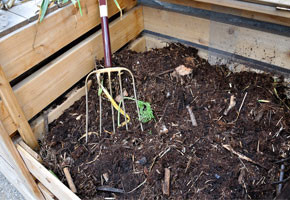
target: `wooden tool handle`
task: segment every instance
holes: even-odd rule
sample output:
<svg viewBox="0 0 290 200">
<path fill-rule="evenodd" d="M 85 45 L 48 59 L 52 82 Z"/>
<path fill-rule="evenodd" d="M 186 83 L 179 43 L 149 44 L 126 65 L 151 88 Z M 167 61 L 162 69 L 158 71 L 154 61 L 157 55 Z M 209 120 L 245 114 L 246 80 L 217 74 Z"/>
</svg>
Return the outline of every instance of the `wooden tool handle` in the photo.
<svg viewBox="0 0 290 200">
<path fill-rule="evenodd" d="M 70 173 L 68 167 L 65 167 L 63 170 L 68 183 L 70 188 L 73 193 L 77 193 L 77 190 L 74 183 Z"/>
<path fill-rule="evenodd" d="M 112 67 L 111 54 L 110 34 L 109 31 L 108 12 L 107 1 L 108 0 L 99 0 L 99 7 L 101 20 L 102 32 L 103 43 L 104 53 L 105 66 L 108 67 Z"/>
</svg>

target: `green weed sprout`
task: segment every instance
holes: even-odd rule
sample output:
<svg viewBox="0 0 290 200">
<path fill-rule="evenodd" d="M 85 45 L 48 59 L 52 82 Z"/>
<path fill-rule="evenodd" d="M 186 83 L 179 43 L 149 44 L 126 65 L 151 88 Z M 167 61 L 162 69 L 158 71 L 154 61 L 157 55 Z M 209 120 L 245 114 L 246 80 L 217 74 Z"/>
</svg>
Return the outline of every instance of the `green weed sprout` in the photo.
<svg viewBox="0 0 290 200">
<path fill-rule="evenodd" d="M 141 123 L 146 123 L 150 121 L 155 118 L 153 114 L 153 111 L 149 102 L 145 102 L 140 100 L 137 100 L 138 110 L 139 108 L 140 113 L 140 117 L 139 121 L 143 122 Z M 130 97 L 124 97 L 124 98 L 119 104 L 119 108 L 124 100 L 125 99 L 135 101 L 135 99 Z M 118 110 L 118 127 L 120 124 L 120 113 Z"/>
</svg>

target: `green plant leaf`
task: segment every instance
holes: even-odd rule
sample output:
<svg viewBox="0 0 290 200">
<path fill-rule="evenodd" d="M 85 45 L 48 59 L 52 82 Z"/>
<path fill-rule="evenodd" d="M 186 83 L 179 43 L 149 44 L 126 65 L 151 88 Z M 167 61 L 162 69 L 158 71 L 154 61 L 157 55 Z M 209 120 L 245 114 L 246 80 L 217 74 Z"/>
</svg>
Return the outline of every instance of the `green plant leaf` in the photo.
<svg viewBox="0 0 290 200">
<path fill-rule="evenodd" d="M 77 0 L 79 8 L 80 14 L 82 16 L 83 16 L 81 7 L 80 0 Z"/>
<path fill-rule="evenodd" d="M 115 3 L 117 7 L 120 12 L 121 17 L 122 19 L 122 10 L 117 0 L 114 0 L 114 4 Z"/>
<path fill-rule="evenodd" d="M 48 8 L 50 1 L 51 0 L 43 0 L 41 6 L 39 14 L 39 22 L 43 22 L 41 21 L 43 20 Z"/>
<path fill-rule="evenodd" d="M 103 90 L 102 87 L 99 87 L 98 92 L 98 96 L 101 96 Z M 101 85 L 103 85 L 103 81 L 102 79 Z"/>
<path fill-rule="evenodd" d="M 139 121 L 143 122 L 141 123 L 146 123 L 152 120 L 152 119 L 156 119 L 155 118 L 153 114 L 153 111 L 149 102 L 145 102 L 140 100 L 137 101 L 139 112 L 140 110 L 140 117 Z M 132 100 L 135 101 L 135 99 L 130 97 L 124 97 L 122 101 L 120 102 L 119 106 L 121 106 L 121 102 L 122 103 L 124 99 Z M 118 116 L 119 118 L 119 114 L 118 112 Z"/>
<path fill-rule="evenodd" d="M 261 99 L 262 100 L 258 100 L 258 102 L 263 103 L 270 103 L 270 101 L 269 100 L 265 100 Z"/>
</svg>

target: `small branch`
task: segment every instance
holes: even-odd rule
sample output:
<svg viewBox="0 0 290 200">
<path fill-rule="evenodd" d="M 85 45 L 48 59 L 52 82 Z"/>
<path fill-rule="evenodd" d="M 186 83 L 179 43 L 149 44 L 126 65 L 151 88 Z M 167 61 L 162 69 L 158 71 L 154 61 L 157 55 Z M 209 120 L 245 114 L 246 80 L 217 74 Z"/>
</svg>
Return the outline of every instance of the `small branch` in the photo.
<svg viewBox="0 0 290 200">
<path fill-rule="evenodd" d="M 191 107 L 188 105 L 186 107 L 189 113 L 191 121 L 193 126 L 196 127 L 197 126 L 197 122 L 194 114 L 192 111 Z"/>
<path fill-rule="evenodd" d="M 222 147 L 223 147 L 232 153 L 238 156 L 239 158 L 247 161 L 257 165 L 263 168 L 268 169 L 257 162 L 246 156 L 236 151 L 229 145 L 224 145 L 223 143 Z"/>
<path fill-rule="evenodd" d="M 69 186 L 71 190 L 73 193 L 77 193 L 77 190 L 74 183 L 70 173 L 68 167 L 64 167 L 64 168 L 63 170 Z"/>
<path fill-rule="evenodd" d="M 162 186 L 163 195 L 164 194 L 169 196 L 170 194 L 170 170 L 169 168 L 165 168 L 164 182 Z"/>
<path fill-rule="evenodd" d="M 238 119 L 242 108 L 244 104 L 244 102 L 246 98 L 248 93 L 246 92 L 243 99 L 238 112 L 238 115 L 235 121 L 237 121 L 237 119 Z"/>
<path fill-rule="evenodd" d="M 144 180 L 144 181 L 135 188 L 128 192 L 127 191 L 128 194 L 133 192 L 137 190 L 139 188 L 146 183 L 147 179 Z"/>
</svg>

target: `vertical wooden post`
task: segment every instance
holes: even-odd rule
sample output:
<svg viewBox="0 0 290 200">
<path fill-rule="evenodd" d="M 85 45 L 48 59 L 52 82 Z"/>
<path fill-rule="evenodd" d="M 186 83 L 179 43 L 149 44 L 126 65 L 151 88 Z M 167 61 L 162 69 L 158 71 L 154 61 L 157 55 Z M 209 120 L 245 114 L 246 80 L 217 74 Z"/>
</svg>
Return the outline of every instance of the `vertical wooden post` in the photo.
<svg viewBox="0 0 290 200">
<path fill-rule="evenodd" d="M 10 137 L 1 121 L 0 122 L 0 144 L 1 152 L 3 153 L 2 157 L 6 159 L 7 159 L 7 161 L 11 163 L 13 171 L 9 171 L 9 170 L 5 168 L 1 169 L 2 173 L 9 178 L 9 176 L 18 176 L 18 180 L 20 180 L 15 183 L 13 183 L 23 195 L 27 194 L 26 199 L 34 197 L 34 199 L 40 200 L 44 199 L 42 194 L 39 189 L 36 183 L 29 172 L 25 164 Z"/>
<path fill-rule="evenodd" d="M 39 147 L 38 143 L 27 120 L 23 112 L 23 111 L 18 102 L 12 88 L 11 87 L 1 66 L 0 67 L 0 95 L 4 104 L 5 105 L 19 132 L 22 138 L 30 147 L 34 149 L 38 149 Z"/>
</svg>

